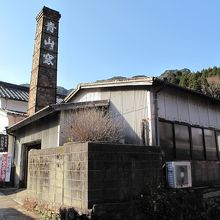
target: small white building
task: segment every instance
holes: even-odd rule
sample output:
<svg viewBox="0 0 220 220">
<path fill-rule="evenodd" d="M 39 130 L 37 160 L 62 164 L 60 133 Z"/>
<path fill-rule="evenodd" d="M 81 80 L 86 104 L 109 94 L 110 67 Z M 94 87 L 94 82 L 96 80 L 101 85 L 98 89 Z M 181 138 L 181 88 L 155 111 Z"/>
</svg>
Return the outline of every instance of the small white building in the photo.
<svg viewBox="0 0 220 220">
<path fill-rule="evenodd" d="M 7 151 L 8 139 L 7 135 L 6 134 L 6 128 L 18 122 L 28 116 L 27 115 L 26 112 L 27 112 L 28 98 L 28 90 L 30 90 L 26 87 L 8 83 L 0 81 L 0 151 Z"/>
</svg>

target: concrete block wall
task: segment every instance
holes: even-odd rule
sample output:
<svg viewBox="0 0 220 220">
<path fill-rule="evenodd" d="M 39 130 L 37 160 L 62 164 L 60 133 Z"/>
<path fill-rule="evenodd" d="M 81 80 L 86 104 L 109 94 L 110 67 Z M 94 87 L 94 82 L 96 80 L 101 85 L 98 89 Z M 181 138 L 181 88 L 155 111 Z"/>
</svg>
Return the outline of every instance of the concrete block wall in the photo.
<svg viewBox="0 0 220 220">
<path fill-rule="evenodd" d="M 161 179 L 160 149 L 156 147 L 139 146 L 131 145 L 115 145 L 95 143 L 89 143 L 88 166 L 88 207 L 91 208 L 94 204 L 115 203 L 122 203 L 138 199 L 146 188 L 146 185 L 158 185 Z"/>
<path fill-rule="evenodd" d="M 158 185 L 161 179 L 161 156 L 159 147 L 154 147 L 127 145 L 117 145 L 102 143 L 90 143 L 69 143 L 61 147 L 38 150 L 31 150 L 29 154 L 28 188 L 29 196 L 41 200 L 46 201 L 53 204 L 71 206 L 83 210 L 87 210 L 92 208 L 94 204 L 125 203 L 138 199 L 144 191 L 147 184 Z"/>
<path fill-rule="evenodd" d="M 88 143 L 79 143 L 77 144 L 70 144 L 65 146 L 54 148 L 50 148 L 39 150 L 32 150 L 29 152 L 28 175 L 28 192 L 31 197 L 44 201 L 46 201 L 52 204 L 61 205 L 73 206 L 82 209 L 87 208 L 88 199 L 87 194 L 88 188 L 87 174 L 88 172 L 87 161 Z"/>
</svg>

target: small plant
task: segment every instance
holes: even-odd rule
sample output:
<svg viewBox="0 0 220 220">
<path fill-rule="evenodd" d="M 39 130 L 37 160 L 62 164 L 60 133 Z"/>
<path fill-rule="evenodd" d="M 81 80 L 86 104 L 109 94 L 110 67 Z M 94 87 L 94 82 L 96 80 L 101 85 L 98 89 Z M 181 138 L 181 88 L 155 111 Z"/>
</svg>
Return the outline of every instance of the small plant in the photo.
<svg viewBox="0 0 220 220">
<path fill-rule="evenodd" d="M 29 198 L 25 198 L 23 201 L 23 206 L 26 210 L 30 211 L 34 211 L 37 205 L 37 201 L 33 199 Z"/>
</svg>

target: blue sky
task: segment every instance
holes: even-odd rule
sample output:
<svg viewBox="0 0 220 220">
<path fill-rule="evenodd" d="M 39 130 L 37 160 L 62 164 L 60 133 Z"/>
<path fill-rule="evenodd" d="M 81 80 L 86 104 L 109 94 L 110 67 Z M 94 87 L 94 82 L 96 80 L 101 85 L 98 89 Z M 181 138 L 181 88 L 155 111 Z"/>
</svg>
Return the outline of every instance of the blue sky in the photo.
<svg viewBox="0 0 220 220">
<path fill-rule="evenodd" d="M 25 0 L 9 0 L 1 3 L 0 12 L 0 25 L 1 29 L 0 40 L 0 80 L 16 84 L 29 83 L 30 79 L 36 24 L 35 17 L 44 5 L 61 12 L 59 39 L 58 72 L 58 85 L 63 86 L 68 89 L 73 88 L 80 82 L 91 82 L 116 76 L 123 76 L 130 77 L 136 75 L 158 76 L 166 70 L 188 68 L 195 71 L 214 66 L 220 66 L 220 0 L 214 0 L 143 0 L 50 0 L 46 1 L 40 0 L 35 1 Z"/>
</svg>

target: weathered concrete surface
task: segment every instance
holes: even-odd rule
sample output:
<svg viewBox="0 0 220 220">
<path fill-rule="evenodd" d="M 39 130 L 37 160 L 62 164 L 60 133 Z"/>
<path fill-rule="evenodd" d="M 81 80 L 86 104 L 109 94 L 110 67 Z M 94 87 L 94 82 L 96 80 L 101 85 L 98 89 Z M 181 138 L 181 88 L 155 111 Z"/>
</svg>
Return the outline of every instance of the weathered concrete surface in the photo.
<svg viewBox="0 0 220 220">
<path fill-rule="evenodd" d="M 127 202 L 130 204 L 131 209 L 135 209 L 133 204 L 136 200 L 140 199 L 142 194 L 145 190 L 147 185 L 158 186 L 161 180 L 161 159 L 160 148 L 156 147 L 151 147 L 136 145 L 122 145 L 102 143 L 96 143 L 86 142 L 84 143 L 68 143 L 61 147 L 36 150 L 31 150 L 29 153 L 28 178 L 28 196 L 32 198 L 58 206 L 68 206 L 73 207 L 85 213 L 93 208 L 93 205 L 100 205 L 107 204 L 116 207 L 126 207 L 123 211 L 127 213 Z M 127 218 L 121 218 L 124 220 Z"/>
<path fill-rule="evenodd" d="M 19 204 L 17 202 L 16 203 L 14 199 L 16 196 L 16 190 L 14 189 L 0 189 L 0 219 L 3 220 L 32 220 L 37 219 L 39 220 L 43 218 L 41 218 L 35 214 L 27 211 Z"/>
</svg>

